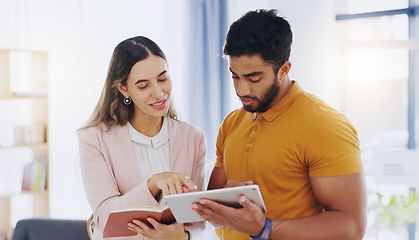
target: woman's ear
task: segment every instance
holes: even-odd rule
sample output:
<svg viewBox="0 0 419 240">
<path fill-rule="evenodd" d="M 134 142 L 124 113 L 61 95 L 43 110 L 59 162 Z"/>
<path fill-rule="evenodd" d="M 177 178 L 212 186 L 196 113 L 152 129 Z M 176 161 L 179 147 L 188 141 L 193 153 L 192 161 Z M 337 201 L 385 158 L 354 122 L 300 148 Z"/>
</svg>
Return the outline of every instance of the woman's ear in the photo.
<svg viewBox="0 0 419 240">
<path fill-rule="evenodd" d="M 126 86 L 125 86 L 120 83 L 119 82 L 116 86 L 119 91 L 122 95 L 127 96 L 127 90 Z"/>
</svg>

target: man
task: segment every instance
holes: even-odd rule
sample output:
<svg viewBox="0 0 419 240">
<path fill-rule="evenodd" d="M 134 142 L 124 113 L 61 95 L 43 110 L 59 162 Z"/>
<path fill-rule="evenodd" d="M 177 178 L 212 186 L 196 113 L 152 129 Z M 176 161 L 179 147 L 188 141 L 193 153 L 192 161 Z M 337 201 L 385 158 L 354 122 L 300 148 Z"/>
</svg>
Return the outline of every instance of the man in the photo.
<svg viewBox="0 0 419 240">
<path fill-rule="evenodd" d="M 210 179 L 208 189 L 212 189 L 250 184 L 259 184 L 267 210 L 265 214 L 243 195 L 238 199 L 243 208 L 237 209 L 231 208 L 206 199 L 201 199 L 199 203 L 194 203 L 193 208 L 201 217 L 215 225 L 225 226 L 216 230 L 219 238 L 228 240 L 253 239 L 307 240 L 316 239 L 327 240 L 362 239 L 365 231 L 366 223 L 366 190 L 358 140 L 356 131 L 347 119 L 315 96 L 303 91 L 297 82 L 290 80 L 288 76 L 291 66 L 289 59 L 292 37 L 290 26 L 286 20 L 278 16 L 275 10 L 260 10 L 249 12 L 232 24 L 229 30 L 223 52 L 228 58 L 236 92 L 244 107 L 234 111 L 227 116 L 219 130 L 217 141 L 217 160 Z"/>
</svg>

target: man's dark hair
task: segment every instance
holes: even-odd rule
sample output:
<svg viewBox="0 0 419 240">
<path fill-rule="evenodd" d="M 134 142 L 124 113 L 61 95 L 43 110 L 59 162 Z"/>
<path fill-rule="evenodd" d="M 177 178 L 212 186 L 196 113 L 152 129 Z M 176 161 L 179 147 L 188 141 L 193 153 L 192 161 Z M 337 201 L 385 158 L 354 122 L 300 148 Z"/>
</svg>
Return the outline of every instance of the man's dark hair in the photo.
<svg viewBox="0 0 419 240">
<path fill-rule="evenodd" d="M 292 38 L 292 32 L 289 23 L 283 18 L 278 16 L 276 10 L 264 10 L 260 9 L 255 11 L 249 11 L 239 19 L 232 24 L 229 29 L 223 51 L 225 56 L 236 56 L 260 54 L 264 61 L 268 62 L 274 65 L 275 74 L 277 73 L 282 64 L 289 60 L 291 50 Z"/>
</svg>

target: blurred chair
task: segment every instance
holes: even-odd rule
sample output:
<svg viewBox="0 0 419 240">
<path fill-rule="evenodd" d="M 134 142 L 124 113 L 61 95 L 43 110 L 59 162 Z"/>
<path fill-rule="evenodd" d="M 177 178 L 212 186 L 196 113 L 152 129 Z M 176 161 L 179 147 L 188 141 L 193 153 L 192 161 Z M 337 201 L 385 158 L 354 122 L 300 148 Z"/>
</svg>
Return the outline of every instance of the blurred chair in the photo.
<svg viewBox="0 0 419 240">
<path fill-rule="evenodd" d="M 90 239 L 92 239 L 92 238 L 94 231 L 95 227 L 95 223 L 93 213 L 87 221 L 86 224 L 88 234 Z"/>
<path fill-rule="evenodd" d="M 12 240 L 90 240 L 89 235 L 87 231 L 86 224 L 86 220 L 55 219 L 47 218 L 31 218 L 27 219 L 23 219 L 18 221 L 12 235 Z"/>
</svg>

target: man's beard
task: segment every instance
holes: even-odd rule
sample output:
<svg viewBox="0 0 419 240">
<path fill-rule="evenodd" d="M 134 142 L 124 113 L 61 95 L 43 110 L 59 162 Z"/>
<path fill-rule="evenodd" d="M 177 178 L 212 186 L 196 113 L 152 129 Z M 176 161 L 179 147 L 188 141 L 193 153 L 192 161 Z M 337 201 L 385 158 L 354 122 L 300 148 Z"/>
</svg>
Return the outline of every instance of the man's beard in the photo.
<svg viewBox="0 0 419 240">
<path fill-rule="evenodd" d="M 243 98 L 245 98 L 252 99 L 258 103 L 258 105 L 257 106 L 253 108 L 252 106 L 243 106 L 244 109 L 249 112 L 253 113 L 257 112 L 262 113 L 267 111 L 271 106 L 271 104 L 277 95 L 279 91 L 280 87 L 279 86 L 279 82 L 277 77 L 275 77 L 274 82 L 263 97 L 263 99 L 258 99 L 257 97 L 247 96 L 243 96 Z"/>
</svg>

